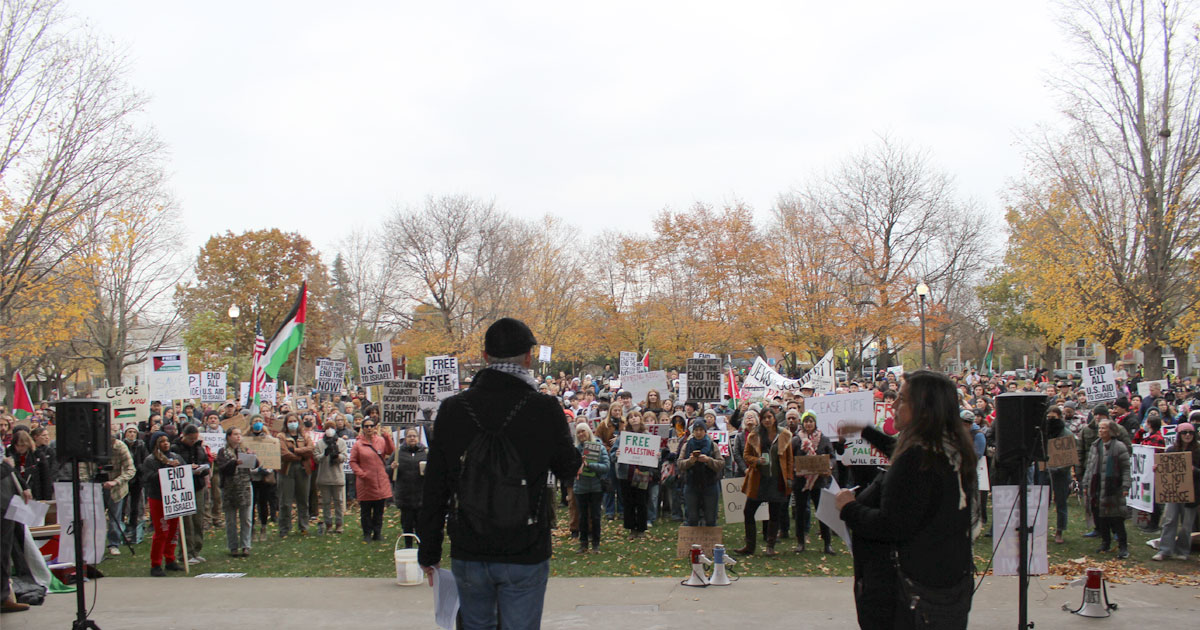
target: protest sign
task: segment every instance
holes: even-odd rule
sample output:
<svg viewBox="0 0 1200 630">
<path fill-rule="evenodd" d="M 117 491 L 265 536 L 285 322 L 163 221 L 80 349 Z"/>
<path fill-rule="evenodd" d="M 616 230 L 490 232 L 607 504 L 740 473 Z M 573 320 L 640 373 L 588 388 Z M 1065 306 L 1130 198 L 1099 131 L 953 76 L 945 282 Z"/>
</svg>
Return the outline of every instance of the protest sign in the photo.
<svg viewBox="0 0 1200 630">
<path fill-rule="evenodd" d="M 1163 392 L 1167 391 L 1168 387 L 1168 381 L 1164 379 L 1160 380 L 1152 381 L 1142 381 L 1137 384 L 1137 393 L 1144 398 L 1150 395 L 1150 386 L 1153 384 L 1158 384 Z"/>
<path fill-rule="evenodd" d="M 1155 481 L 1152 465 L 1156 448 L 1143 445 L 1132 445 L 1129 463 L 1131 484 L 1126 500 L 1126 505 L 1144 512 L 1152 512 L 1155 493 L 1154 487 Z"/>
<path fill-rule="evenodd" d="M 688 401 L 688 377 L 687 373 L 680 373 L 679 375 L 677 389 L 677 398 L 676 402 L 682 405 Z"/>
<path fill-rule="evenodd" d="M 618 456 L 618 463 L 630 465 L 657 467 L 659 463 L 661 437 L 648 433 L 637 433 L 630 431 L 620 433 Z"/>
<path fill-rule="evenodd" d="M 1073 436 L 1068 435 L 1061 437 L 1052 439 L 1048 441 L 1048 459 L 1047 466 L 1054 468 L 1069 466 L 1078 466 L 1079 464 L 1075 440 Z"/>
<path fill-rule="evenodd" d="M 242 407 L 249 407 L 249 396 L 250 382 L 241 382 L 239 385 L 239 402 Z"/>
<path fill-rule="evenodd" d="M 353 474 L 353 471 L 350 465 L 349 454 L 353 452 L 353 449 L 356 442 L 356 438 L 343 438 L 346 444 L 346 448 L 347 456 L 342 463 L 342 469 L 344 474 Z"/>
<path fill-rule="evenodd" d="M 220 425 L 224 431 L 233 428 L 239 428 L 244 434 L 249 431 L 250 423 L 248 417 L 236 412 L 232 417 L 220 421 Z"/>
<path fill-rule="evenodd" d="M 840 459 L 844 465 L 871 466 L 887 466 L 891 463 L 884 453 L 873 446 L 859 435 L 845 439 L 845 447 Z"/>
<path fill-rule="evenodd" d="M 801 380 L 806 380 L 812 384 L 815 393 L 830 393 L 836 390 L 836 367 L 834 363 L 833 352 L 831 348 L 823 357 Z"/>
<path fill-rule="evenodd" d="M 895 427 L 895 414 L 894 407 L 889 403 L 878 400 L 875 404 L 875 428 L 887 435 L 895 435 L 899 432 Z"/>
<path fill-rule="evenodd" d="M 904 375 L 904 369 L 902 365 L 896 366 L 890 366 L 885 369 L 887 373 L 894 376 L 898 378 Z"/>
<path fill-rule="evenodd" d="M 149 416 L 149 394 L 147 385 L 128 386 L 107 388 L 100 394 L 99 399 L 110 404 L 110 412 L 111 416 L 110 431 L 117 432 L 122 432 L 129 427 L 136 427 L 139 421 L 147 420 Z"/>
<path fill-rule="evenodd" d="M 425 378 L 431 378 L 435 385 L 437 401 L 443 400 L 457 393 L 460 385 L 458 357 L 442 356 L 427 357 L 425 361 Z"/>
<path fill-rule="evenodd" d="M 1155 497 L 1158 503 L 1190 503 L 1195 501 L 1196 491 L 1193 484 L 1192 465 L 1192 454 L 1188 452 L 1165 453 L 1161 452 L 1155 455 L 1155 466 L 1154 475 Z"/>
<path fill-rule="evenodd" d="M 302 411 L 306 411 L 310 409 L 310 401 L 308 397 L 297 397 L 295 401 L 295 409 Z"/>
<path fill-rule="evenodd" d="M 158 474 L 162 499 L 163 519 L 169 519 L 197 513 L 197 503 L 192 472 L 188 465 L 158 469 Z"/>
<path fill-rule="evenodd" d="M 806 385 L 811 385 L 816 393 L 833 392 L 836 383 L 832 349 L 829 350 L 819 362 L 807 373 L 801 379 L 789 379 L 779 374 L 761 357 L 756 357 L 755 361 L 745 379 L 746 384 L 753 386 L 763 386 L 769 389 L 784 391 L 795 391 Z"/>
<path fill-rule="evenodd" d="M 660 370 L 647 372 L 622 375 L 622 388 L 631 392 L 633 404 L 640 404 L 645 402 L 648 392 L 652 389 L 656 390 L 663 395 L 668 389 L 666 372 Z"/>
<path fill-rule="evenodd" d="M 636 352 L 621 351 L 619 354 L 619 376 L 623 377 L 629 374 L 634 374 L 638 372 L 639 363 Z"/>
<path fill-rule="evenodd" d="M 80 508 L 82 524 L 83 561 L 90 564 L 99 564 L 104 558 L 105 545 L 107 534 L 107 522 L 101 483 L 80 483 Z M 53 483 L 59 533 L 59 545 L 57 562 L 67 564 L 75 564 L 75 535 L 74 521 L 75 515 L 71 481 Z M 10 551 L 7 547 L 5 553 Z"/>
<path fill-rule="evenodd" d="M 722 544 L 722 528 L 718 526 L 705 527 L 699 526 L 680 526 L 677 543 L 677 558 L 688 558 L 692 545 L 700 545 L 704 554 L 712 558 L 714 545 Z"/>
<path fill-rule="evenodd" d="M 977 461 L 977 469 L 978 489 L 981 491 L 989 491 L 991 487 L 990 484 L 990 475 L 986 457 L 980 457 Z"/>
<path fill-rule="evenodd" d="M 281 457 L 279 441 L 275 438 L 250 436 L 244 438 L 242 443 L 248 452 L 255 454 L 258 457 L 261 467 L 271 469 L 281 469 Z"/>
<path fill-rule="evenodd" d="M 399 427 L 411 425 L 417 421 L 417 416 L 420 409 L 419 402 L 419 396 L 421 381 L 415 380 L 395 380 L 383 382 L 382 387 L 380 424 L 393 429 Z"/>
<path fill-rule="evenodd" d="M 148 371 L 147 378 L 150 395 L 160 400 L 171 400 L 188 398 L 190 394 L 187 367 L 187 356 L 186 351 L 169 351 L 152 352 L 148 364 Z"/>
<path fill-rule="evenodd" d="M 796 475 L 811 474 L 825 475 L 831 473 L 831 458 L 827 455 L 818 455 L 810 456 L 798 455 L 794 457 L 794 470 Z"/>
<path fill-rule="evenodd" d="M 837 436 L 839 428 L 844 427 L 860 428 L 873 425 L 875 420 L 875 404 L 873 392 L 869 391 L 814 397 L 805 399 L 806 410 L 816 414 L 818 427 L 823 434 L 833 439 Z"/>
<path fill-rule="evenodd" d="M 198 373 L 188 375 L 189 394 L 187 398 L 195 400 L 200 398 L 201 382 L 201 375 Z"/>
<path fill-rule="evenodd" d="M 1116 400 L 1118 396 L 1116 381 L 1116 375 L 1111 364 L 1100 365 L 1087 367 L 1083 375 L 1083 384 L 1089 404 L 1109 403 Z"/>
<path fill-rule="evenodd" d="M 694 358 L 686 360 L 688 378 L 687 383 L 688 389 L 687 396 L 690 401 L 699 403 L 720 401 L 721 381 L 722 376 L 720 360 L 715 358 Z"/>
<path fill-rule="evenodd" d="M 549 363 L 551 361 L 552 351 L 552 347 L 544 345 L 540 345 L 538 358 L 539 362 L 545 363 Z"/>
<path fill-rule="evenodd" d="M 278 382 L 265 382 L 259 394 L 260 401 L 267 402 L 273 405 L 277 405 L 277 394 Z"/>
<path fill-rule="evenodd" d="M 224 448 L 226 441 L 226 434 L 223 432 L 204 432 L 202 431 L 200 435 L 205 445 L 212 453 L 215 456 L 217 452 Z"/>
<path fill-rule="evenodd" d="M 720 454 L 727 459 L 730 457 L 730 436 L 727 430 L 712 429 L 707 431 L 708 436 L 718 447 Z"/>
<path fill-rule="evenodd" d="M 744 513 L 747 497 L 741 490 L 745 477 L 721 479 L 722 502 L 724 513 L 724 520 L 726 524 L 744 523 Z M 754 521 L 765 521 L 769 519 L 768 505 L 764 503 L 757 508 L 754 515 Z"/>
<path fill-rule="evenodd" d="M 1018 485 L 1004 485 L 991 488 L 993 507 L 992 521 L 993 531 L 993 563 L 995 575 L 1017 575 L 1020 558 L 1019 536 L 1016 529 L 1020 524 L 1020 512 L 1018 504 Z M 1027 502 L 1027 527 L 1032 527 L 1032 536 L 1029 540 L 1029 554 L 1028 573 L 1033 576 L 1048 573 L 1048 560 L 1047 543 L 1050 487 L 1036 485 L 1028 487 Z"/>
<path fill-rule="evenodd" d="M 344 386 L 346 363 L 325 358 L 318 359 L 315 367 L 316 373 L 316 384 L 315 391 L 320 393 L 339 394 Z"/>
<path fill-rule="evenodd" d="M 384 382 L 393 379 L 393 368 L 391 346 L 389 341 L 383 342 L 371 342 L 356 345 L 359 369 L 359 384 L 366 386 Z"/>
<path fill-rule="evenodd" d="M 719 359 L 719 356 L 717 354 L 698 352 L 693 352 L 692 359 Z"/>
<path fill-rule="evenodd" d="M 204 371 L 200 373 L 201 378 L 200 387 L 200 398 L 202 402 L 224 402 L 227 398 L 226 372 L 214 371 Z"/>
<path fill-rule="evenodd" d="M 439 377 L 424 376 L 420 382 L 420 387 L 418 395 L 418 402 L 420 410 L 434 410 L 438 408 L 440 402 L 437 395 Z"/>
</svg>

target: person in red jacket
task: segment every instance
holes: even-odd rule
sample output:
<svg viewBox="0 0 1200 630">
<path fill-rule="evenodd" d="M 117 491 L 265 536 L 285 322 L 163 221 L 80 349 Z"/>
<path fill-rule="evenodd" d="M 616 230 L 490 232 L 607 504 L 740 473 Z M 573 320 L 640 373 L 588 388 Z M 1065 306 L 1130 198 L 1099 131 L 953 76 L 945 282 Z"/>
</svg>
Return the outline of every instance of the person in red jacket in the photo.
<svg viewBox="0 0 1200 630">
<path fill-rule="evenodd" d="M 356 495 L 361 509 L 360 516 L 364 542 L 381 540 L 384 505 L 392 496 L 391 478 L 384 459 L 394 453 L 395 447 L 389 431 L 379 431 L 376 415 L 369 412 L 362 424 L 362 432 L 357 439 L 350 456 L 350 465 L 355 475 Z"/>
</svg>

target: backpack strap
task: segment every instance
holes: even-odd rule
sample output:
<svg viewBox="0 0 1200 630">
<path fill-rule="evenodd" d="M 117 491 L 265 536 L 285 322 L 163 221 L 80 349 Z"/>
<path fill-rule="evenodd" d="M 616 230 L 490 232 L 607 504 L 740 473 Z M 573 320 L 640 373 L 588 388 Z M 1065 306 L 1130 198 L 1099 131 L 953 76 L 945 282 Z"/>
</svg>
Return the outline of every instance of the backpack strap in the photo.
<svg viewBox="0 0 1200 630">
<path fill-rule="evenodd" d="M 468 415 L 480 430 L 489 433 L 498 433 L 502 432 L 524 406 L 529 399 L 533 396 L 535 392 L 531 391 L 525 393 L 513 409 L 509 412 L 500 426 L 494 431 L 489 431 L 482 426 L 469 402 L 465 398 L 459 399 Z"/>
</svg>

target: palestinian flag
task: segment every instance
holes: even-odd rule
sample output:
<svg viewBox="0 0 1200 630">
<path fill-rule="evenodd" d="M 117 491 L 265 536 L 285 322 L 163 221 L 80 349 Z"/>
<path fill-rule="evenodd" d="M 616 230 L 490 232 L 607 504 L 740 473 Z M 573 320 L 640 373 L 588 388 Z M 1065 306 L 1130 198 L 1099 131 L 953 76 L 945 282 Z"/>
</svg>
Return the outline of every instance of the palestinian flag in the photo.
<svg viewBox="0 0 1200 630">
<path fill-rule="evenodd" d="M 648 348 L 641 360 L 641 364 L 643 368 L 643 372 L 649 371 L 650 368 L 649 351 Z"/>
<path fill-rule="evenodd" d="M 23 420 L 33 415 L 33 410 L 32 401 L 30 397 L 24 380 L 18 369 L 14 376 L 14 397 L 12 407 L 13 416 L 18 420 Z"/>
<path fill-rule="evenodd" d="M 994 331 L 990 333 L 986 351 L 982 363 L 987 366 L 989 377 L 993 374 L 991 369 L 994 351 Z M 981 372 L 983 367 L 981 366 Z"/>
<path fill-rule="evenodd" d="M 266 375 L 272 378 L 277 378 L 279 371 L 292 352 L 300 346 L 303 340 L 306 317 L 307 283 L 305 282 L 291 310 L 277 331 L 269 341 L 261 359 Z"/>
</svg>

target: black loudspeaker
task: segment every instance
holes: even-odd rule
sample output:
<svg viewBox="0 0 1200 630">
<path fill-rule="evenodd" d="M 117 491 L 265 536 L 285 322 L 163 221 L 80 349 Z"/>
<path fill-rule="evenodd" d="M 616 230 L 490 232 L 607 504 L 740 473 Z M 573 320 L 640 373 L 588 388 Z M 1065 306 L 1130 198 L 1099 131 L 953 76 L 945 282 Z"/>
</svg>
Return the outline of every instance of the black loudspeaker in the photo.
<svg viewBox="0 0 1200 630">
<path fill-rule="evenodd" d="M 55 402 L 56 450 L 58 461 L 63 462 L 74 459 L 83 462 L 107 463 L 111 455 L 112 437 L 110 427 L 110 403 L 89 399 L 74 399 Z"/>
<path fill-rule="evenodd" d="M 996 456 L 998 463 L 1014 462 L 1024 458 L 1030 461 L 1046 461 L 1048 431 L 1046 417 L 1048 398 L 1045 394 L 1030 392 L 1013 392 L 999 395 L 995 399 L 996 411 L 995 426 Z"/>
</svg>

